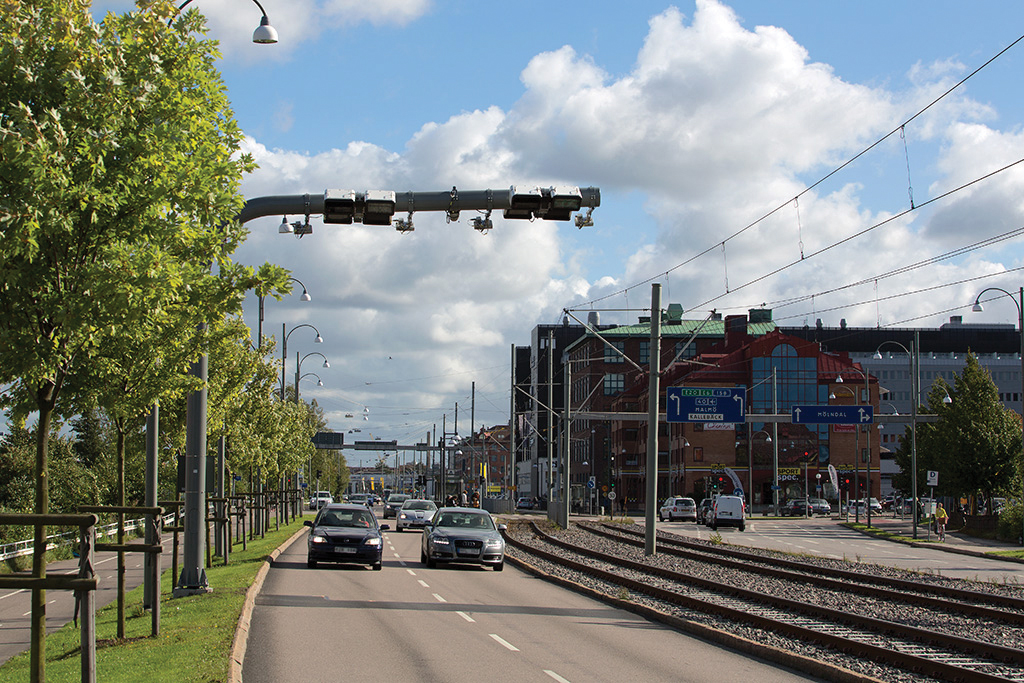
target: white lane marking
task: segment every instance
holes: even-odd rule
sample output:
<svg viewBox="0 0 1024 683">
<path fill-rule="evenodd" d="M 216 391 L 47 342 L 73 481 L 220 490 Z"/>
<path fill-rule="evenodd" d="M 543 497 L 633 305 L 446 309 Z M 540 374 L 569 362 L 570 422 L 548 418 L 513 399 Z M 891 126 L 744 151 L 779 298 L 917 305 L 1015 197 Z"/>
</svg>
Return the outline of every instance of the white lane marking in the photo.
<svg viewBox="0 0 1024 683">
<path fill-rule="evenodd" d="M 20 593 L 26 592 L 28 589 L 19 589 L 1 596 L 0 595 L 0 600 L 16 595 Z"/>
<path fill-rule="evenodd" d="M 407 568 L 407 572 L 412 576 L 416 576 L 416 574 L 414 570 L 410 569 Z"/>
<path fill-rule="evenodd" d="M 110 561 L 117 560 L 116 555 L 113 556 L 102 560 L 101 560 L 94 562 L 94 565 L 97 565 L 105 563 Z"/>
<path fill-rule="evenodd" d="M 438 594 L 434 593 L 433 595 L 438 601 L 443 603 L 447 602 L 443 597 Z"/>
<path fill-rule="evenodd" d="M 395 552 L 393 554 L 396 558 L 400 557 L 399 553 Z"/>
<path fill-rule="evenodd" d="M 456 613 L 466 620 L 467 622 L 471 623 L 475 623 L 474 619 L 464 612 L 460 611 L 456 611 Z"/>
<path fill-rule="evenodd" d="M 425 588 L 429 588 L 429 586 L 425 581 L 420 579 L 418 582 L 421 586 Z"/>
<path fill-rule="evenodd" d="M 571 683 L 567 679 L 550 670 L 544 670 L 544 673 L 556 681 L 560 683 Z"/>
<path fill-rule="evenodd" d="M 496 634 L 489 634 L 490 637 L 511 651 L 519 651 L 519 649 L 514 646 L 506 641 Z"/>
</svg>

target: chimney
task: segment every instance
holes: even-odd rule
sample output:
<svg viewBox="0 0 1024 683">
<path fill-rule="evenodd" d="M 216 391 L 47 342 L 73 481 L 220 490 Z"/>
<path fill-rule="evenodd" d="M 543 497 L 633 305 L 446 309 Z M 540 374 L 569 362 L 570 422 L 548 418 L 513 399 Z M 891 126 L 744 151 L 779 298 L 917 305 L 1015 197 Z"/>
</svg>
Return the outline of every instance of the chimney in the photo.
<svg viewBox="0 0 1024 683">
<path fill-rule="evenodd" d="M 726 350 L 732 350 L 741 346 L 747 341 L 747 315 L 731 315 L 725 317 L 725 335 L 724 346 Z"/>
</svg>

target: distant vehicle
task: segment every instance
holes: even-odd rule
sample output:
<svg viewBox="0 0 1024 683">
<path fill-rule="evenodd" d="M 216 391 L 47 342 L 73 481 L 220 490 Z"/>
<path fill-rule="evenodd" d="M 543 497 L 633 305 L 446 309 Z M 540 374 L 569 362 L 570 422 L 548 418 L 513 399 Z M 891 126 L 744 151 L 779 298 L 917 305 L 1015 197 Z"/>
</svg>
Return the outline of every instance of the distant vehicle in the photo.
<svg viewBox="0 0 1024 683">
<path fill-rule="evenodd" d="M 403 502 L 401 507 L 398 511 L 396 518 L 396 527 L 397 531 L 401 532 L 408 528 L 423 528 L 429 524 L 437 509 L 436 504 L 431 500 L 409 498 Z"/>
<path fill-rule="evenodd" d="M 310 509 L 319 509 L 325 505 L 334 502 L 332 494 L 328 491 L 316 491 L 311 497 L 309 505 Z"/>
<path fill-rule="evenodd" d="M 785 516 L 808 516 L 813 515 L 813 505 L 806 499 L 790 499 L 785 505 L 780 508 L 780 515 Z"/>
<path fill-rule="evenodd" d="M 371 497 L 370 494 L 362 493 L 356 493 L 354 494 L 350 494 L 348 498 L 350 503 L 363 505 L 366 506 L 371 505 L 370 500 Z"/>
<path fill-rule="evenodd" d="M 392 494 L 388 497 L 384 507 L 383 515 L 385 519 L 392 517 L 396 517 L 399 509 L 401 508 L 403 503 L 411 497 L 406 494 Z"/>
<path fill-rule="evenodd" d="M 491 567 L 496 571 L 503 571 L 505 541 L 500 532 L 507 527 L 503 524 L 496 526 L 492 517 L 486 510 L 471 508 L 446 508 L 438 509 L 431 522 L 424 530 L 421 543 L 421 563 L 432 569 L 439 563 L 468 563 Z"/>
<path fill-rule="evenodd" d="M 526 497 L 519 497 L 516 503 L 516 510 L 530 510 L 534 509 L 534 504 L 532 498 Z"/>
<path fill-rule="evenodd" d="M 814 514 L 825 515 L 831 515 L 831 505 L 826 500 L 819 498 L 813 498 L 809 501 Z"/>
<path fill-rule="evenodd" d="M 687 497 L 674 497 L 667 499 L 659 511 L 659 517 L 660 521 L 672 521 L 676 520 L 697 522 L 696 502 L 691 498 Z"/>
<path fill-rule="evenodd" d="M 713 498 L 703 498 L 697 508 L 696 514 L 697 518 L 696 520 L 698 524 L 705 524 L 709 513 L 713 504 L 714 500 Z"/>
<path fill-rule="evenodd" d="M 321 508 L 314 520 L 307 520 L 303 523 L 311 528 L 307 541 L 307 566 L 314 569 L 319 562 L 349 563 L 370 565 L 374 570 L 381 570 L 383 545 L 381 532 L 389 529 L 389 525 L 379 525 L 374 514 L 363 505 L 343 504 L 329 504 Z"/>
<path fill-rule="evenodd" d="M 744 500 L 738 496 L 723 495 L 716 498 L 708 515 L 709 521 L 705 523 L 715 532 L 720 526 L 731 526 L 736 527 L 742 532 L 745 528 L 745 522 L 744 511 L 745 507 Z"/>
</svg>

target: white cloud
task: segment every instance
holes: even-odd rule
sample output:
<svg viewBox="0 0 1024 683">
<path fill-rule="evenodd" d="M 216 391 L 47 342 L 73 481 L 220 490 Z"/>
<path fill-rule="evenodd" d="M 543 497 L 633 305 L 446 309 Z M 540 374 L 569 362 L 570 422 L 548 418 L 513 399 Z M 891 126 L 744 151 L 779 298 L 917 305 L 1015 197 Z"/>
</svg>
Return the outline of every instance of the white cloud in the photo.
<svg viewBox="0 0 1024 683">
<path fill-rule="evenodd" d="M 879 138 L 944 89 L 960 67 L 956 62 L 914 66 L 906 92 L 845 82 L 779 28 L 744 29 L 728 6 L 700 0 L 691 21 L 674 8 L 655 16 L 632 71 L 617 80 L 570 46 L 536 55 L 522 70 L 523 96 L 507 111 L 486 103 L 440 122 L 426 121 L 401 151 L 361 141 L 317 154 L 267 149 L 253 139 L 246 144 L 262 167 L 245 182 L 246 196 L 314 192 L 328 188 L 424 190 L 504 188 L 511 184 L 594 184 L 625 197 L 634 191 L 636 219 L 653 237 L 639 240 L 628 223 L 607 242 L 571 249 L 565 225 L 496 221 L 490 235 L 476 234 L 463 219 L 448 225 L 441 214 L 416 214 L 413 234 L 365 226 L 323 226 L 314 220 L 314 234 L 301 240 L 276 235 L 277 219 L 260 221 L 241 255 L 251 263 L 269 258 L 292 269 L 315 297 L 302 313 L 294 302 L 272 304 L 276 321 L 314 321 L 329 341 L 331 361 L 340 380 L 345 399 L 403 410 L 450 409 L 451 392 L 464 391 L 479 368 L 506 367 L 511 343 L 524 344 L 537 322 L 556 322 L 562 309 L 665 272 L 670 299 L 690 306 L 742 309 L 767 302 L 796 325 L 840 304 L 861 304 L 823 315 L 830 325 L 845 317 L 852 326 L 912 318 L 968 298 L 971 284 L 892 301 L 885 297 L 1004 268 L 998 261 L 974 256 L 783 307 L 781 302 L 889 271 L 966 242 L 962 235 L 992 233 L 1024 224 L 1019 170 L 951 201 L 890 223 L 815 257 L 811 255 L 908 208 L 903 141 L 894 138 L 878 148 L 878 154 L 787 205 L 805 186 Z M 994 111 L 959 94 L 908 128 L 921 199 L 1023 155 L 1023 133 L 986 127 Z M 341 11 L 352 3 L 305 4 L 289 11 L 321 10 L 334 21 L 375 18 Z M 593 251 L 626 250 L 620 263 L 593 271 Z M 638 309 L 649 305 L 648 286 L 633 289 L 626 300 Z M 429 6 L 411 2 L 393 14 L 411 21 Z M 622 219 L 627 212 L 607 205 L 594 214 Z M 507 370 L 501 370 L 493 392 L 507 395 Z M 795 265 L 757 283 L 757 279 L 790 264 Z M 748 232 L 720 244 L 748 224 Z"/>
</svg>

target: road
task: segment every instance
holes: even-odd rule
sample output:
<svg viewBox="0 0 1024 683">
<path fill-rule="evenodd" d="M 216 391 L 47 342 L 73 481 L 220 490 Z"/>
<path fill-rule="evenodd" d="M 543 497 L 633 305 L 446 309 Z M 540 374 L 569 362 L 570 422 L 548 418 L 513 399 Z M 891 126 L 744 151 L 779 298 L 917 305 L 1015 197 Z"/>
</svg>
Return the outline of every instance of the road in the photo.
<svg viewBox="0 0 1024 683">
<path fill-rule="evenodd" d="M 419 562 L 420 532 L 401 533 L 387 532 L 384 567 L 379 573 L 360 567 L 305 567 L 305 537 L 301 537 L 273 563 L 253 613 L 242 678 L 248 683 L 331 680 L 510 681 L 670 680 L 674 681 L 753 680 L 763 683 L 815 679 L 740 655 L 558 587 L 509 566 L 501 573 L 474 567 L 424 568 Z"/>
</svg>

